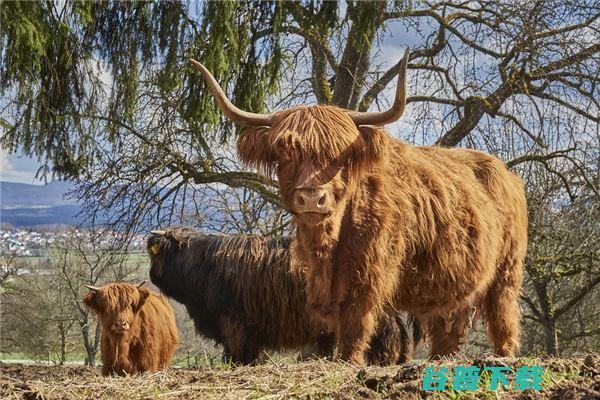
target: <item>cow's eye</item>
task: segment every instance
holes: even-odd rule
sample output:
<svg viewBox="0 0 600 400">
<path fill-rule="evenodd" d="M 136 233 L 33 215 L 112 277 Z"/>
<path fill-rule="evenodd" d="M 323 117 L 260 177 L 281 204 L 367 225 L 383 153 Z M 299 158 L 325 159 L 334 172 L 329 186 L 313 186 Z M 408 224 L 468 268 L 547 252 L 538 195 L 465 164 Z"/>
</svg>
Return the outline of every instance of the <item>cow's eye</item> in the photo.
<svg viewBox="0 0 600 400">
<path fill-rule="evenodd" d="M 288 161 L 291 159 L 290 154 L 288 151 L 281 151 L 278 156 L 278 159 L 279 163 Z"/>
<path fill-rule="evenodd" d="M 291 145 L 279 142 L 277 146 L 277 156 L 278 160 L 291 160 L 294 149 L 289 146 Z"/>
</svg>

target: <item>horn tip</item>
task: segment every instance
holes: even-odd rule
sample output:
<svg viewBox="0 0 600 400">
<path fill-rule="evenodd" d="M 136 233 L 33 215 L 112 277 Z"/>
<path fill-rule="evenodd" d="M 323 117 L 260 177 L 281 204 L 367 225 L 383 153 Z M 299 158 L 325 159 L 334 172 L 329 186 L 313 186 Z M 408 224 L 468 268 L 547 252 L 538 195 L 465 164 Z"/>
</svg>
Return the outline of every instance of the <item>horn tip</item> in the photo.
<svg viewBox="0 0 600 400">
<path fill-rule="evenodd" d="M 191 59 L 190 57 L 189 62 L 196 67 L 203 67 L 203 64 L 202 64 L 198 61 L 192 58 Z"/>
<path fill-rule="evenodd" d="M 150 233 L 152 234 L 161 235 L 165 235 L 166 233 L 166 231 L 162 230 L 151 230 Z"/>
</svg>

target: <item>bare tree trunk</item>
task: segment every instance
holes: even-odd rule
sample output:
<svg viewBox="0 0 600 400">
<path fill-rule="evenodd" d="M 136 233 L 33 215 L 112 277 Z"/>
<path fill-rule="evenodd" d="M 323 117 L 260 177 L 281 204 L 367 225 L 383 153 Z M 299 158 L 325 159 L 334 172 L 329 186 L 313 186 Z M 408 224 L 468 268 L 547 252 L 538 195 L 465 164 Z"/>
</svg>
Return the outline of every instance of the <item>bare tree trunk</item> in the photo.
<svg viewBox="0 0 600 400">
<path fill-rule="evenodd" d="M 358 98 L 363 88 L 365 75 L 368 71 L 371 49 L 378 28 L 383 22 L 381 16 L 385 13 L 386 2 L 359 2 L 348 6 L 348 13 L 352 22 L 348 35 L 348 39 L 335 78 L 332 103 L 337 106 L 346 109 L 350 108 L 354 109 L 358 104 Z"/>
<path fill-rule="evenodd" d="M 99 323 L 96 326 L 94 336 L 93 351 L 91 355 L 91 366 L 95 366 L 95 362 L 96 354 L 98 350 L 100 339 L 101 327 Z"/>
<path fill-rule="evenodd" d="M 61 322 L 59 325 L 60 337 L 60 348 L 59 365 L 63 366 L 66 360 L 66 343 L 67 329 L 65 328 L 64 323 Z"/>
<path fill-rule="evenodd" d="M 95 366 L 95 352 L 90 349 L 86 349 L 87 352 L 86 365 L 91 367 Z"/>
<path fill-rule="evenodd" d="M 548 318 L 550 319 L 545 320 L 543 325 L 544 329 L 545 339 L 545 350 L 547 354 L 555 356 L 559 356 L 558 343 L 558 339 L 557 335 L 556 322 L 553 318 Z"/>
<path fill-rule="evenodd" d="M 82 337 L 85 350 L 86 350 L 86 358 L 84 364 L 87 366 L 94 366 L 95 362 L 95 350 L 90 342 L 89 324 L 87 319 L 83 321 L 81 327 Z"/>
<path fill-rule="evenodd" d="M 542 318 L 542 322 L 544 329 L 545 350 L 547 354 L 557 356 L 559 355 L 558 348 L 558 342 L 556 324 L 556 319 L 553 314 L 552 305 L 548 291 L 548 282 L 544 281 L 542 282 L 536 282 L 534 285 L 539 299 Z"/>
<path fill-rule="evenodd" d="M 91 336 L 90 327 L 89 316 L 86 316 L 85 319 L 80 322 L 83 342 L 86 353 L 85 366 L 95 366 L 96 356 L 97 351 L 99 346 L 100 338 L 101 328 L 100 324 L 96 324 L 93 336 L 93 339 Z"/>
</svg>

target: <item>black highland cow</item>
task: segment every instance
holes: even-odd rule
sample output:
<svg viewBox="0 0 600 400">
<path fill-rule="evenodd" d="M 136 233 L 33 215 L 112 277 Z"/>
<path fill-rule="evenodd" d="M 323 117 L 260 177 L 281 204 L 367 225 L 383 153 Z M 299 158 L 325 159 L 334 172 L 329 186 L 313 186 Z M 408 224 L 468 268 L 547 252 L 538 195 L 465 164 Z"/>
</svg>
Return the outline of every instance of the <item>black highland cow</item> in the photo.
<svg viewBox="0 0 600 400">
<path fill-rule="evenodd" d="M 230 359 L 235 363 L 248 364 L 256 362 L 263 349 L 276 351 L 305 348 L 312 345 L 320 356 L 331 356 L 334 346 L 333 335 L 326 332 L 324 327 L 309 317 L 306 308 L 305 283 L 300 272 L 291 265 L 289 247 L 292 239 L 286 237 L 269 239 L 253 236 L 229 235 L 208 235 L 184 228 L 168 228 L 163 231 L 155 231 L 149 237 L 147 245 L 151 260 L 150 279 L 162 292 L 185 306 L 199 333 L 224 345 L 224 358 Z M 373 337 L 367 358 L 370 363 L 381 364 L 394 364 L 409 361 L 412 349 L 405 325 L 399 315 L 385 315 L 380 322 L 377 334 Z"/>
</svg>

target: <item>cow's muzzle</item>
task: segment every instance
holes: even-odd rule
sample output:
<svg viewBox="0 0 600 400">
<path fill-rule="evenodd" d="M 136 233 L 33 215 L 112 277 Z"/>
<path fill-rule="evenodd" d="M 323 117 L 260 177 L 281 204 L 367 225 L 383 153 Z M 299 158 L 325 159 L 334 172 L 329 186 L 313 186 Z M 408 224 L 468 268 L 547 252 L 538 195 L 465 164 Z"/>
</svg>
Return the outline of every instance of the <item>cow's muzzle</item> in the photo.
<svg viewBox="0 0 600 400">
<path fill-rule="evenodd" d="M 128 322 L 120 320 L 117 320 L 113 325 L 113 329 L 116 333 L 120 334 L 124 333 L 129 330 L 130 326 Z"/>
<path fill-rule="evenodd" d="M 333 208 L 332 199 L 332 195 L 322 188 L 303 188 L 295 190 L 293 201 L 293 207 L 295 212 L 299 214 L 312 213 L 327 215 L 331 214 Z"/>
</svg>

